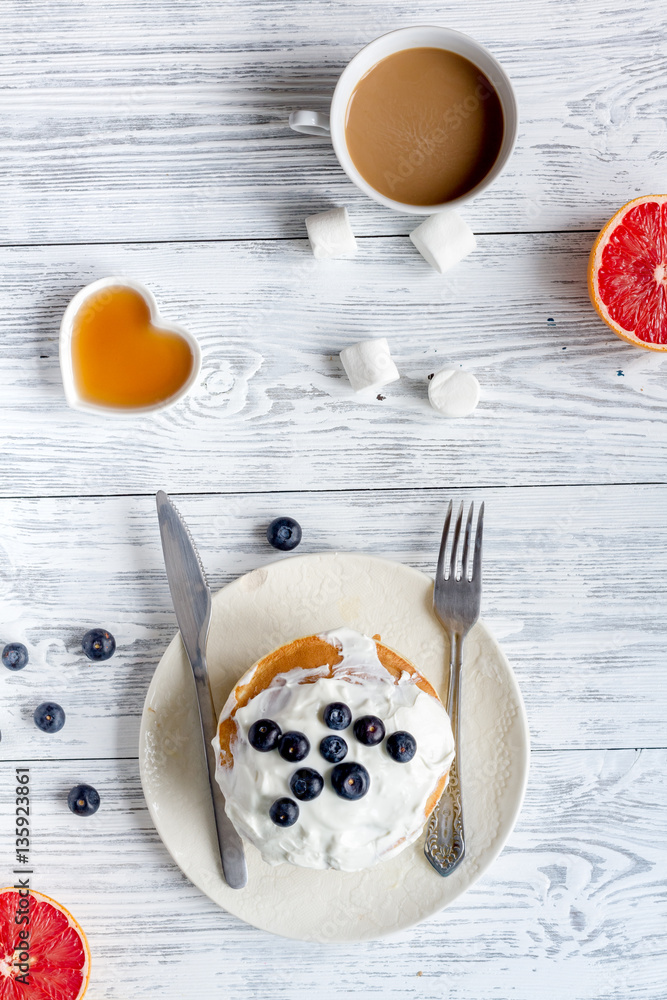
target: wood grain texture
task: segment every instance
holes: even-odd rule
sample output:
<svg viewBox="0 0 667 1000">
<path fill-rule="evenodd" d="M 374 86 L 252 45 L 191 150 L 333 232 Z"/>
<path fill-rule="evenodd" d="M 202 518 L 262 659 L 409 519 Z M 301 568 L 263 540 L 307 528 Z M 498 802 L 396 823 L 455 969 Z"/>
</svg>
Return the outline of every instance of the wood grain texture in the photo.
<svg viewBox="0 0 667 1000">
<path fill-rule="evenodd" d="M 664 651 L 667 562 L 664 360 L 621 343 L 594 315 L 584 286 L 592 234 L 629 198 L 664 189 L 667 107 L 664 40 L 667 14 L 657 0 L 450 1 L 270 0 L 3 0 L 0 30 L 0 428 L 0 642 L 25 641 L 32 661 L 20 674 L 0 669 L 0 855 L 6 882 L 12 882 L 14 761 L 32 762 L 34 886 L 60 899 L 81 921 L 93 945 L 92 999 L 215 997 L 333 1000 L 356 995 L 433 1000 L 663 1000 L 667 978 L 665 868 L 667 680 Z M 179 873 L 152 828 L 139 783 L 136 757 L 141 707 L 152 672 L 176 627 L 161 558 L 153 495 L 160 486 L 173 493 L 197 540 L 214 588 L 276 557 L 262 534 L 271 517 L 288 512 L 304 524 L 302 551 L 365 550 L 432 572 L 448 497 L 486 500 L 484 614 L 518 674 L 536 749 L 525 807 L 509 845 L 488 874 L 456 906 L 400 938 L 347 948 L 297 944 L 259 933 L 216 908 Z M 480 236 L 477 252 L 444 277 L 431 272 L 406 238 L 416 219 L 387 211 L 364 197 L 345 177 L 328 143 L 289 132 L 286 117 L 298 106 L 326 110 L 337 75 L 368 40 L 397 26 L 431 21 L 470 33 L 499 57 L 515 84 L 521 117 L 517 149 L 499 182 L 461 213 Z M 154 289 L 165 317 L 189 326 L 204 348 L 203 377 L 191 397 L 166 414 L 118 422 L 79 415 L 65 407 L 57 359 L 58 326 L 68 299 L 83 284 L 109 273 L 133 275 Z M 370 336 L 388 336 L 403 378 L 376 398 L 354 397 L 336 356 L 343 347 Z M 436 417 L 426 402 L 427 375 L 447 363 L 461 364 L 480 377 L 483 399 L 473 418 L 453 422 Z M 361 248 L 355 261 L 314 262 L 304 238 L 305 215 L 346 204 Z M 107 664 L 88 664 L 78 647 L 84 630 L 99 624 L 115 632 L 119 651 Z M 103 804 L 97 816 L 80 820 L 66 810 L 66 792 L 81 780 L 99 787 Z M 69 713 L 64 731 L 50 738 L 33 727 L 32 710 L 47 697 L 60 701 Z"/>
<path fill-rule="evenodd" d="M 445 277 L 433 272 L 406 238 L 364 239 L 357 259 L 315 262 L 305 241 L 0 249 L 0 420 L 3 430 L 0 494 L 7 496 L 154 492 L 159 484 L 180 492 L 492 485 L 666 481 L 667 399 L 662 356 L 627 345 L 608 330 L 590 306 L 585 285 L 588 235 L 483 236 L 478 250 Z M 65 304 L 78 288 L 97 277 L 113 273 L 133 275 L 154 289 L 165 318 L 182 322 L 199 338 L 204 356 L 200 383 L 189 397 L 164 414 L 119 420 L 74 412 L 66 407 L 61 384 L 56 339 Z M 345 346 L 373 336 L 388 336 L 402 378 L 377 396 L 353 394 L 336 354 Z M 452 421 L 435 414 L 427 402 L 427 375 L 447 363 L 461 364 L 479 376 L 483 398 L 473 417 Z"/>
<path fill-rule="evenodd" d="M 664 747 L 667 689 L 664 650 L 667 562 L 666 487 L 644 487 L 306 493 L 177 497 L 177 504 L 191 528 L 214 590 L 241 574 L 281 556 L 266 543 L 265 527 L 273 517 L 286 512 L 300 520 L 305 534 L 298 553 L 330 550 L 370 552 L 433 572 L 448 497 L 486 500 L 483 615 L 501 642 L 517 674 L 526 703 L 533 745 L 540 748 Z M 26 754 L 40 758 L 135 757 L 143 700 L 155 666 L 177 629 L 163 566 L 153 497 L 0 500 L 0 598 L 3 614 L 0 642 L 23 641 L 30 649 L 31 664 L 20 673 L 1 672 L 0 753 L 4 760 Z M 119 643 L 114 658 L 103 664 L 90 664 L 80 651 L 81 634 L 94 625 L 109 628 Z M 69 721 L 60 734 L 48 737 L 33 726 L 32 713 L 37 704 L 51 698 L 64 705 Z"/>
<path fill-rule="evenodd" d="M 440 3 L 435 0 L 386 0 L 381 4 L 344 0 L 302 3 L 297 0 L 224 0 L 137 0 L 101 4 L 98 0 L 60 0 L 55 11 L 51 0 L 4 0 L 0 68 L 2 134 L 0 242 L 16 243 L 237 238 L 302 235 L 304 216 L 339 203 L 349 205 L 359 234 L 406 234 L 415 223 L 367 200 L 343 174 L 327 141 L 295 135 L 286 125 L 290 111 L 303 106 L 327 110 L 335 82 L 346 62 L 369 40 L 400 25 L 442 23 L 470 34 L 491 49 L 508 71 L 518 94 L 521 127 L 516 152 L 499 182 L 464 213 L 477 232 L 596 229 L 631 196 L 663 190 L 667 88 L 664 57 L 665 9 L 657 0 L 610 0 L 606 4 L 558 0 L 513 3 L 509 9 L 490 0 Z"/>
<path fill-rule="evenodd" d="M 664 891 L 667 751 L 621 751 L 533 753 L 532 773 L 524 808 L 507 847 L 486 875 L 458 903 L 411 931 L 377 942 L 335 946 L 289 942 L 255 930 L 216 907 L 184 878 L 167 854 L 151 824 L 142 795 L 135 761 L 60 761 L 32 765 L 32 886 L 54 896 L 73 911 L 88 935 L 92 951 L 91 997 L 124 1000 L 129 996 L 170 998 L 228 996 L 249 1000 L 268 995 L 279 1000 L 312 997 L 321 1000 L 357 995 L 436 1000 L 454 996 L 463 1000 L 554 1000 L 663 1000 L 667 902 Z M 13 856 L 12 829 L 14 764 L 0 765 L 0 855 Z M 98 787 L 103 801 L 97 815 L 87 818 L 74 817 L 66 807 L 67 790 L 82 779 Z"/>
</svg>

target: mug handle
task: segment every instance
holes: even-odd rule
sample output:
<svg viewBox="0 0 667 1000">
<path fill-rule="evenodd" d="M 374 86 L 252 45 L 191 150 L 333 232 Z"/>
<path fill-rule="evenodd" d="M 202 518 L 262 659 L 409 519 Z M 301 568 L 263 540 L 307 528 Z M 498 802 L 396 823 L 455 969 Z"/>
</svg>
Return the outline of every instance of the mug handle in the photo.
<svg viewBox="0 0 667 1000">
<path fill-rule="evenodd" d="M 330 135 L 330 117 L 328 114 L 307 110 L 299 110 L 291 113 L 289 119 L 289 124 L 292 129 L 300 133 L 310 135 Z"/>
</svg>

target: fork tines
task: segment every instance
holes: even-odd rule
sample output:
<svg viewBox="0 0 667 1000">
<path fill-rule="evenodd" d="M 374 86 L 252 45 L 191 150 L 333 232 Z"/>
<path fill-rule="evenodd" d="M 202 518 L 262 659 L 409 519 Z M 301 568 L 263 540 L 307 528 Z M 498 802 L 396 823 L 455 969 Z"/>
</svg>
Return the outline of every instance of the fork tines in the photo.
<svg viewBox="0 0 667 1000">
<path fill-rule="evenodd" d="M 484 501 L 480 506 L 475 534 L 474 548 L 471 569 L 469 557 L 474 507 L 474 502 L 471 502 L 466 521 L 462 553 L 459 553 L 459 544 L 463 521 L 464 503 L 461 502 L 455 524 L 448 560 L 446 556 L 453 512 L 453 501 L 450 501 L 444 525 L 436 572 L 436 582 L 453 579 L 457 581 L 464 580 L 473 581 L 478 579 L 481 571 L 481 560 L 484 506 Z"/>
</svg>

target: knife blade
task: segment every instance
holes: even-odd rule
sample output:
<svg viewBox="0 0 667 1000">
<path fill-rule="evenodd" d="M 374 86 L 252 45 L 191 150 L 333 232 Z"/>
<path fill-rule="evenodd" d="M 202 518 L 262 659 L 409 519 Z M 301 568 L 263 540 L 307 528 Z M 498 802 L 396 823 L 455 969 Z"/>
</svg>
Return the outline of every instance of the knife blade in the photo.
<svg viewBox="0 0 667 1000">
<path fill-rule="evenodd" d="M 247 869 L 243 844 L 225 811 L 224 796 L 215 778 L 216 762 L 215 752 L 211 742 L 218 730 L 209 683 L 206 656 L 206 646 L 211 618 L 211 595 L 200 558 L 186 524 L 166 493 L 160 490 L 156 495 L 158 518 L 165 564 L 172 599 L 184 646 L 193 671 L 205 757 L 223 873 L 227 884 L 234 889 L 243 888 L 247 882 Z"/>
</svg>

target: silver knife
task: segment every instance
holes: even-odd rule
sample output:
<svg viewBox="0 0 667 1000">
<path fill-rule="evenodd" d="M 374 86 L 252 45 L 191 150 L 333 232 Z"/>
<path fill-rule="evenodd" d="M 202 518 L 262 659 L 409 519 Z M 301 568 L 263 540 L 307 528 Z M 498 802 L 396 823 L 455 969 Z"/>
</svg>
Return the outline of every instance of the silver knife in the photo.
<svg viewBox="0 0 667 1000">
<path fill-rule="evenodd" d="M 225 812 L 224 796 L 215 778 L 216 764 L 215 752 L 211 742 L 218 730 L 209 683 L 206 659 L 206 646 L 211 618 L 211 595 L 199 556 L 187 526 L 165 492 L 160 490 L 156 496 L 158 517 L 167 576 L 173 603 L 184 646 L 193 671 L 212 802 L 223 872 L 227 883 L 231 888 L 241 889 L 247 884 L 247 870 L 243 843 Z"/>
</svg>

